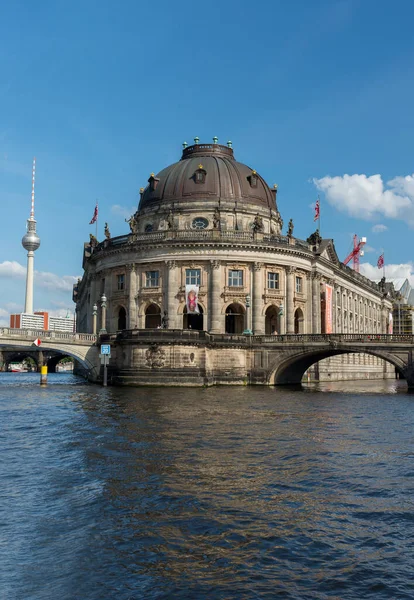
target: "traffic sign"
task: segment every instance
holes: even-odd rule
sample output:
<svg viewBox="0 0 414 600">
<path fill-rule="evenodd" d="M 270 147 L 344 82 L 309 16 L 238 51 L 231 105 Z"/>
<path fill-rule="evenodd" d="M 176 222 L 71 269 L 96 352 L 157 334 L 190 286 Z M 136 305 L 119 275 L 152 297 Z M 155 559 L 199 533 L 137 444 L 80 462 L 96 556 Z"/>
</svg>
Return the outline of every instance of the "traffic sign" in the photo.
<svg viewBox="0 0 414 600">
<path fill-rule="evenodd" d="M 102 344 L 101 347 L 101 354 L 104 355 L 111 355 L 111 346 L 108 344 Z"/>
</svg>

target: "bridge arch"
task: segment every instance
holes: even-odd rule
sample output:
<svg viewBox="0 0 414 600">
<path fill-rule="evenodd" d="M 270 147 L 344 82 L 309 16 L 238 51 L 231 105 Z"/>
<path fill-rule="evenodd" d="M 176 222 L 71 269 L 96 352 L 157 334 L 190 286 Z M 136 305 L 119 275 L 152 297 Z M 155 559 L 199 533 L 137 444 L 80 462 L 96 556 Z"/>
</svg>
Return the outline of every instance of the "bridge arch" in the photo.
<svg viewBox="0 0 414 600">
<path fill-rule="evenodd" d="M 349 354 L 365 354 L 374 356 L 392 364 L 404 378 L 407 374 L 407 366 L 400 357 L 385 351 L 375 351 L 366 349 L 346 347 L 342 349 L 338 343 L 336 347 L 319 349 L 293 349 L 276 358 L 270 363 L 267 375 L 267 383 L 270 385 L 281 385 L 300 384 L 304 374 L 309 367 L 323 359 L 338 355 Z"/>
</svg>

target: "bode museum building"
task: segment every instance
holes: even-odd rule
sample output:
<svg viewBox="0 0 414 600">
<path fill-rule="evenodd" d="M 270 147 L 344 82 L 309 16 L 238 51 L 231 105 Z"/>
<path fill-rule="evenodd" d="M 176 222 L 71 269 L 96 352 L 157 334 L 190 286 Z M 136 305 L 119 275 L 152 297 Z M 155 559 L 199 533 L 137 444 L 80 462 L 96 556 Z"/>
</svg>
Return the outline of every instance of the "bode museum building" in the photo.
<svg viewBox="0 0 414 600">
<path fill-rule="evenodd" d="M 269 187 L 257 171 L 235 160 L 232 144 L 201 144 L 196 137 L 194 145 L 184 147 L 179 161 L 150 176 L 146 188 L 141 188 L 138 210 L 128 221 L 130 233 L 112 239 L 107 226 L 103 243 L 92 236 L 84 248 L 83 276 L 74 289 L 78 331 L 107 333 L 112 349 L 110 369 L 114 380 L 120 383 L 176 382 L 211 383 L 241 383 L 254 368 L 266 370 L 257 358 L 252 358 L 243 346 L 241 336 L 276 336 L 292 334 L 347 333 L 389 333 L 391 305 L 383 286 L 372 282 L 339 261 L 332 239 L 321 239 L 317 230 L 306 240 L 296 239 L 292 220 L 282 234 L 283 222 L 277 206 L 277 186 Z M 361 355 L 337 358 L 354 373 L 360 370 L 382 373 L 382 360 Z M 219 340 L 231 339 L 221 334 L 233 334 L 233 347 L 219 348 Z M 240 348 L 234 345 L 239 338 Z"/>
</svg>

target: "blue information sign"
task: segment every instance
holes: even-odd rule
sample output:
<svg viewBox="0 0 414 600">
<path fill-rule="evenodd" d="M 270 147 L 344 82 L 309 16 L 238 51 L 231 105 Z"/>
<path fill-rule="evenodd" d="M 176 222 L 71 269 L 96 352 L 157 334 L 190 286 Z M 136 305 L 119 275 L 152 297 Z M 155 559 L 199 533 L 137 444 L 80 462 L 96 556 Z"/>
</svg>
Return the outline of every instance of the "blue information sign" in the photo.
<svg viewBox="0 0 414 600">
<path fill-rule="evenodd" d="M 111 346 L 108 344 L 103 344 L 105 345 L 101 345 L 101 354 L 104 355 L 110 355 L 111 353 Z"/>
</svg>

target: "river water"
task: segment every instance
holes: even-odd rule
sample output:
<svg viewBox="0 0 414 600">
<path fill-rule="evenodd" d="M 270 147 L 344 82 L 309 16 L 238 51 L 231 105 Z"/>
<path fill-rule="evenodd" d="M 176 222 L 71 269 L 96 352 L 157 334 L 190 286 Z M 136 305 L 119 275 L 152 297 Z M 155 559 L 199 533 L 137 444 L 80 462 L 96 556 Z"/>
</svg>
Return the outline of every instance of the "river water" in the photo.
<svg viewBox="0 0 414 600">
<path fill-rule="evenodd" d="M 333 383 L 300 390 L 274 388 L 140 389 L 105 388 L 89 385 L 72 375 L 49 375 L 49 386 L 40 389 L 38 374 L 1 374 L 0 379 L 1 428 L 0 433 L 0 596 L 1 600 L 216 599 L 410 599 L 414 598 L 414 396 L 405 392 L 404 382 Z"/>
</svg>

